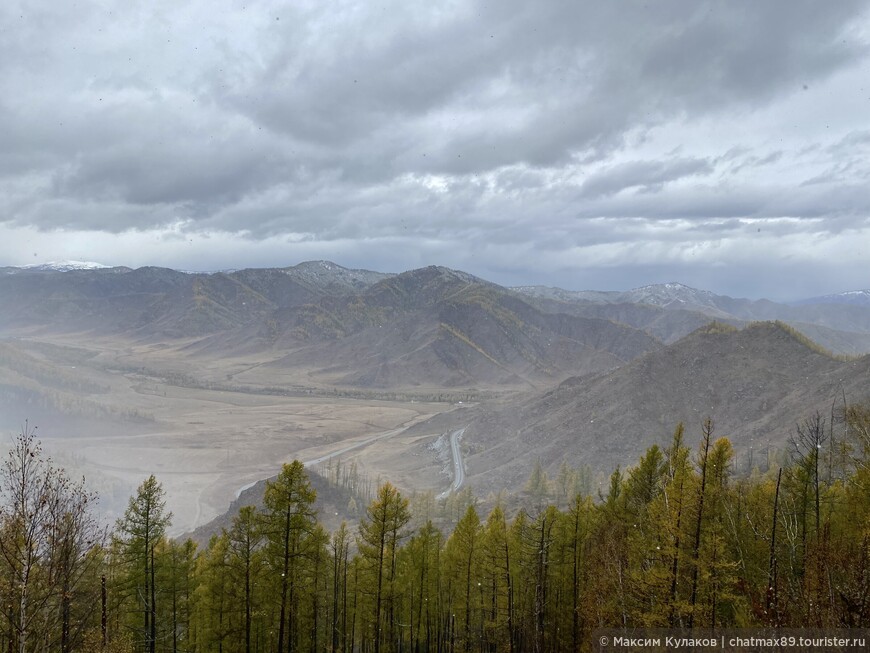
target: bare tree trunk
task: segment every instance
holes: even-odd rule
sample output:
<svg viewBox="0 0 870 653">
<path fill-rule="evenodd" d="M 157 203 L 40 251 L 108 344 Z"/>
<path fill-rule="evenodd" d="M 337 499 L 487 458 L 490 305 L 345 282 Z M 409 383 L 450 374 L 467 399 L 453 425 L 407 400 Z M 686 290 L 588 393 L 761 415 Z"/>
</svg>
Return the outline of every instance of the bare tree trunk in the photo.
<svg viewBox="0 0 870 653">
<path fill-rule="evenodd" d="M 151 546 L 150 573 L 150 606 L 151 616 L 149 649 L 150 653 L 155 653 L 156 647 L 156 600 L 155 577 L 154 552 L 154 545 L 153 542 Z"/>
<path fill-rule="evenodd" d="M 508 620 L 507 620 L 509 639 L 509 649 L 510 653 L 515 653 L 514 605 L 513 594 L 512 576 L 510 569 L 510 555 L 508 539 L 506 529 L 505 532 L 504 546 L 505 560 L 505 575 L 507 591 L 507 610 Z"/>
<path fill-rule="evenodd" d="M 105 648 L 107 644 L 107 601 L 106 578 L 105 573 L 101 577 L 101 643 L 103 648 Z"/>
<path fill-rule="evenodd" d="M 290 531 L 291 509 L 292 504 L 288 503 L 285 516 L 284 533 L 284 546 L 281 585 L 281 594 L 279 614 L 279 627 L 277 653 L 284 653 L 285 629 L 285 622 L 287 610 L 287 597 L 289 566 L 289 545 Z"/>
<path fill-rule="evenodd" d="M 713 424 L 711 419 L 707 418 L 704 422 L 702 431 L 703 451 L 701 462 L 701 484 L 699 494 L 693 553 L 693 562 L 692 585 L 690 604 L 691 609 L 688 624 L 689 629 L 693 628 L 697 595 L 697 590 L 699 571 L 699 560 L 702 526 L 704 502 L 706 487 L 706 478 L 708 454 L 713 430 Z"/>
<path fill-rule="evenodd" d="M 671 568 L 670 605 L 669 618 L 669 623 L 672 628 L 676 626 L 676 615 L 675 611 L 677 591 L 681 537 L 681 522 L 683 507 L 683 485 L 684 479 L 681 474 L 679 489 L 679 500 L 675 530 L 674 550 Z"/>
<path fill-rule="evenodd" d="M 333 550 L 333 571 L 332 603 L 331 626 L 331 652 L 334 653 L 338 650 L 338 615 L 340 566 L 341 556 L 340 547 L 334 543 Z"/>
<path fill-rule="evenodd" d="M 345 546 L 343 557 L 342 588 L 342 618 L 341 641 L 341 651 L 344 653 L 347 649 L 347 582 L 348 578 L 347 571 L 347 559 L 348 553 L 347 546 Z"/>
<path fill-rule="evenodd" d="M 775 493 L 771 531 L 769 560 L 768 581 L 768 586 L 766 596 L 766 612 L 768 616 L 769 625 L 774 626 L 778 626 L 778 618 L 772 617 L 778 610 L 776 569 L 777 569 L 776 546 L 776 531 L 778 519 L 778 513 L 779 495 L 782 472 L 782 468 L 780 468 L 778 473 Z"/>
<path fill-rule="evenodd" d="M 579 636 L 579 546 L 580 505 L 579 495 L 575 505 L 572 551 L 573 560 L 572 571 L 572 652 L 577 653 L 580 645 Z"/>
</svg>

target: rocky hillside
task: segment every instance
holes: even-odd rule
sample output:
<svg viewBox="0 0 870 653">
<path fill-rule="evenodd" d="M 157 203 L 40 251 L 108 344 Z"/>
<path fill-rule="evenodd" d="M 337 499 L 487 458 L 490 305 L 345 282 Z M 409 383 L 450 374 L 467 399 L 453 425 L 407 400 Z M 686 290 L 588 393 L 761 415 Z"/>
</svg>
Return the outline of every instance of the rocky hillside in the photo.
<svg viewBox="0 0 870 653">
<path fill-rule="evenodd" d="M 671 346 L 647 354 L 618 369 L 587 377 L 570 378 L 554 389 L 521 402 L 483 411 L 471 424 L 465 436 L 473 453 L 468 458 L 469 481 L 481 492 L 501 486 L 520 486 L 536 457 L 554 473 L 563 458 L 576 465 L 589 465 L 602 475 L 619 465 L 631 465 L 652 443 L 666 444 L 679 420 L 685 423 L 691 439 L 706 416 L 713 417 L 718 435 L 730 437 L 744 466 L 750 454 L 758 461 L 774 449 L 784 449 L 798 419 L 817 409 L 828 414 L 834 401 L 867 399 L 870 357 L 845 362 L 831 356 L 782 323 L 758 323 L 739 330 L 719 323 L 702 328 Z"/>
<path fill-rule="evenodd" d="M 482 384 L 532 388 L 547 386 L 570 375 L 611 369 L 661 346 L 657 340 L 639 330 L 607 320 L 542 312 L 501 287 L 456 271 L 433 267 L 405 273 L 380 281 L 359 294 L 324 298 L 317 303 L 277 311 L 256 331 L 252 330 L 237 344 L 249 347 L 255 339 L 278 350 L 292 351 L 271 366 L 304 366 L 318 370 L 313 374 L 325 382 L 366 387 L 468 387 Z M 226 339 L 220 346 L 231 346 Z"/>
<path fill-rule="evenodd" d="M 183 338 L 224 331 L 261 320 L 276 310 L 317 301 L 324 297 L 358 292 L 391 275 L 359 270 L 350 270 L 329 262 L 317 261 L 279 269 L 257 269 L 211 273 L 187 273 L 163 268 L 147 267 L 132 270 L 128 268 L 5 268 L 5 274 L 0 274 L 0 300 L 6 308 L 0 318 L 0 330 L 37 330 L 47 332 L 87 332 L 143 338 Z"/>
</svg>

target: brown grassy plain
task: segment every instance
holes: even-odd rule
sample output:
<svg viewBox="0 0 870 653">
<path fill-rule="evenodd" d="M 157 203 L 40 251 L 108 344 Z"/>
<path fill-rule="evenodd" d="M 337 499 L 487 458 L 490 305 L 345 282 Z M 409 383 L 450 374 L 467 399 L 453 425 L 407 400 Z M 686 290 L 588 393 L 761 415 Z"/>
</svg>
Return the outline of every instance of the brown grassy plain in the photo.
<svg viewBox="0 0 870 653">
<path fill-rule="evenodd" d="M 185 342 L 139 344 L 127 341 L 66 336 L 5 341 L 21 355 L 10 364 L 0 366 L 0 382 L 27 390 L 32 401 L 5 411 L 15 424 L 27 419 L 40 426 L 39 434 L 51 456 L 75 474 L 83 474 L 101 496 L 102 510 L 110 519 L 121 514 L 131 493 L 148 474 L 155 474 L 167 492 L 167 508 L 173 512 L 173 534 L 189 531 L 223 512 L 242 487 L 277 473 L 282 463 L 295 459 L 313 461 L 339 452 L 343 462 L 356 459 L 360 469 L 372 479 L 388 476 L 408 489 L 441 489 L 449 484 L 434 453 L 423 445 L 439 434 L 404 436 L 404 429 L 453 408 L 453 403 L 414 400 L 335 396 L 335 389 L 314 385 L 305 369 L 291 368 L 279 376 L 274 366 L 264 366 L 275 357 L 232 359 L 189 355 Z M 65 386 L 53 387 L 51 377 L 69 380 Z M 244 372 L 244 385 L 239 385 L 234 376 Z M 15 432 L 8 419 L 3 430 Z M 256 370 L 262 367 L 265 372 L 260 380 Z M 77 379 L 84 389 L 74 388 Z"/>
</svg>

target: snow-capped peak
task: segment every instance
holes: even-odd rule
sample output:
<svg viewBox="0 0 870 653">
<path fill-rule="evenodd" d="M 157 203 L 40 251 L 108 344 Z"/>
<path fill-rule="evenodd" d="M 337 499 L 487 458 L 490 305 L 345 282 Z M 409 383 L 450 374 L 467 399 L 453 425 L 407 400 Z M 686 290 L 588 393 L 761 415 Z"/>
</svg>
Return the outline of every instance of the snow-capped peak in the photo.
<svg viewBox="0 0 870 653">
<path fill-rule="evenodd" d="M 282 269 L 285 274 L 299 278 L 318 287 L 324 287 L 332 285 L 344 286 L 350 288 L 362 289 L 393 275 L 359 269 L 350 269 L 326 260 L 305 261 L 292 267 Z"/>
<path fill-rule="evenodd" d="M 806 299 L 795 303 L 800 305 L 811 304 L 848 304 L 866 306 L 870 305 L 870 289 L 853 290 Z"/>
<path fill-rule="evenodd" d="M 669 282 L 644 286 L 624 293 L 625 297 L 635 302 L 648 303 L 662 306 L 666 306 L 674 303 L 681 304 L 694 304 L 707 305 L 714 296 L 710 291 L 696 289 L 677 282 Z"/>
<path fill-rule="evenodd" d="M 63 261 L 54 261 L 38 264 L 21 265 L 22 269 L 46 271 L 63 271 L 82 270 L 105 269 L 111 267 L 100 263 L 94 262 L 70 260 Z"/>
</svg>

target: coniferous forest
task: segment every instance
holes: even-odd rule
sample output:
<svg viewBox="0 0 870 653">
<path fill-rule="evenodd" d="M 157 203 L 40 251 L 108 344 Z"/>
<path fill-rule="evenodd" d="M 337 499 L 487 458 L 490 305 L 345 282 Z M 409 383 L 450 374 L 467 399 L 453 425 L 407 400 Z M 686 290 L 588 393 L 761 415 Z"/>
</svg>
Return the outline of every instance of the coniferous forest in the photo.
<svg viewBox="0 0 870 653">
<path fill-rule="evenodd" d="M 246 507 L 204 548 L 166 536 L 171 521 L 158 478 L 146 478 L 112 530 L 99 526 L 96 497 L 47 459 L 30 428 L 19 433 L 2 467 L 0 529 L 0 646 L 9 651 L 198 652 L 391 651 L 544 652 L 589 650 L 591 630 L 601 627 L 870 627 L 870 407 L 854 405 L 826 418 L 817 414 L 797 424 L 786 464 L 738 476 L 731 445 L 707 419 L 696 434 L 678 425 L 668 447 L 651 446 L 633 468 L 613 471 L 608 491 L 594 496 L 574 491 L 569 478 L 550 482 L 539 468 L 529 481 L 527 508 L 508 510 L 500 501 L 485 515 L 472 502 L 450 529 L 441 529 L 425 515 L 412 515 L 409 499 L 390 483 L 381 484 L 357 527 L 342 526 L 330 534 L 317 521 L 314 490 L 301 462 L 288 463 L 267 486 L 263 508 Z"/>
</svg>

